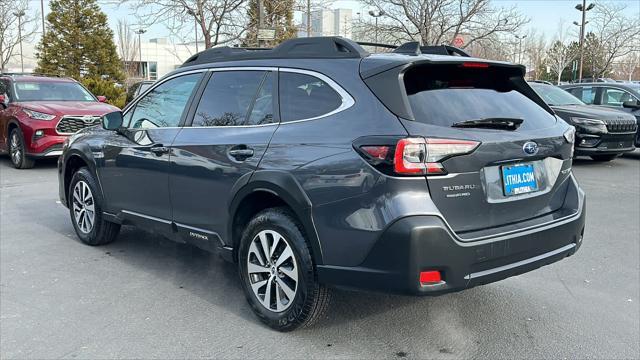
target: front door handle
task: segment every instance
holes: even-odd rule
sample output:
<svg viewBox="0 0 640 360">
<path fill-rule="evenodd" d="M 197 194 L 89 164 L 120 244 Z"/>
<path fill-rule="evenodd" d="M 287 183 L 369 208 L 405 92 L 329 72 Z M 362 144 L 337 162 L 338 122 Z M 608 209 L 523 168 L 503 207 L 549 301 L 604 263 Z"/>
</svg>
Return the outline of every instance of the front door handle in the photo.
<svg viewBox="0 0 640 360">
<path fill-rule="evenodd" d="M 169 148 L 162 146 L 155 146 L 151 148 L 150 147 L 150 151 L 154 153 L 155 155 L 160 156 L 164 154 L 169 153 Z"/>
<path fill-rule="evenodd" d="M 239 161 L 243 161 L 253 156 L 254 154 L 254 150 L 250 148 L 235 148 L 228 151 L 229 155 L 233 157 L 237 160 Z"/>
</svg>

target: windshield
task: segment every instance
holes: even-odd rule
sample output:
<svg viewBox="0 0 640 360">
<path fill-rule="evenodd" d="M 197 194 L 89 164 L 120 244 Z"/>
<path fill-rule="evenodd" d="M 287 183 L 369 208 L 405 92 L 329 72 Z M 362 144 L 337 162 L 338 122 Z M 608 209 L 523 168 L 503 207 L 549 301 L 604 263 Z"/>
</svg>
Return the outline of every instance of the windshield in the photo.
<svg viewBox="0 0 640 360">
<path fill-rule="evenodd" d="M 581 100 L 566 91 L 552 85 L 534 84 L 530 84 L 531 86 L 536 92 L 548 105 L 553 106 L 578 105 L 585 105 Z"/>
<path fill-rule="evenodd" d="M 16 101 L 85 101 L 90 102 L 96 101 L 95 97 L 88 91 L 79 84 L 74 82 L 62 82 L 49 81 L 45 82 L 14 82 Z"/>
</svg>

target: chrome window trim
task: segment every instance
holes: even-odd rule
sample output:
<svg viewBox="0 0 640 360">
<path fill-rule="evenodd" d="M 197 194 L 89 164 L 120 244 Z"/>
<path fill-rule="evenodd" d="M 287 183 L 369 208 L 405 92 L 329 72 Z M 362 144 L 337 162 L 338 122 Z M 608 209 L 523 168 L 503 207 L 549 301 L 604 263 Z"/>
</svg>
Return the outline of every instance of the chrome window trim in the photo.
<svg viewBox="0 0 640 360">
<path fill-rule="evenodd" d="M 135 106 L 141 98 L 151 91 L 165 82 L 180 76 L 204 72 L 235 71 L 270 71 L 296 73 L 303 74 L 318 78 L 328 84 L 342 99 L 341 105 L 335 109 L 327 113 L 315 117 L 283 122 L 282 121 L 275 123 L 256 125 L 215 126 L 208 126 L 206 127 L 200 126 L 164 127 L 156 129 L 188 128 L 199 129 L 204 128 L 208 129 L 217 128 L 238 128 L 259 127 L 291 124 L 306 121 L 316 120 L 336 114 L 345 110 L 353 106 L 356 102 L 351 95 L 333 80 L 324 74 L 315 71 L 295 68 L 259 66 L 237 66 L 235 67 L 222 67 L 204 68 L 182 72 L 167 76 L 158 80 L 149 88 L 140 95 L 123 109 L 123 117 L 127 115 L 131 108 Z"/>
</svg>

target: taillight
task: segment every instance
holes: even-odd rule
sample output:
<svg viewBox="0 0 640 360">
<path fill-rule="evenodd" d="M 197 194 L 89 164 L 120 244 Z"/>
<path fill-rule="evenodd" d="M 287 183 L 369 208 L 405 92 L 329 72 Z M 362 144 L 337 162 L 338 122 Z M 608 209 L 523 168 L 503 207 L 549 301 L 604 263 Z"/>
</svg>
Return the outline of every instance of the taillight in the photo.
<svg viewBox="0 0 640 360">
<path fill-rule="evenodd" d="M 476 62 L 465 62 L 461 64 L 461 67 L 466 68 L 488 68 L 489 66 L 489 64 L 488 63 Z"/>
<path fill-rule="evenodd" d="M 367 138 L 357 141 L 356 148 L 368 162 L 382 172 L 389 175 L 440 175 L 448 173 L 441 162 L 451 157 L 468 154 L 474 151 L 481 144 L 477 141 L 449 139 L 413 137 L 397 139 L 384 138 L 378 139 Z M 369 141 L 383 140 L 385 144 L 369 145 Z"/>
<path fill-rule="evenodd" d="M 394 171 L 399 174 L 426 174 L 426 165 L 425 160 L 427 156 L 427 152 L 426 143 L 424 138 L 403 138 L 405 139 L 400 139 L 396 145 L 394 159 Z"/>
<path fill-rule="evenodd" d="M 476 149 L 480 142 L 466 140 L 425 138 L 408 138 L 406 139 L 401 139 L 396 147 L 394 166 L 395 172 L 399 174 L 424 174 L 429 175 L 446 174 L 446 170 L 440 162 L 451 157 L 470 153 Z"/>
</svg>

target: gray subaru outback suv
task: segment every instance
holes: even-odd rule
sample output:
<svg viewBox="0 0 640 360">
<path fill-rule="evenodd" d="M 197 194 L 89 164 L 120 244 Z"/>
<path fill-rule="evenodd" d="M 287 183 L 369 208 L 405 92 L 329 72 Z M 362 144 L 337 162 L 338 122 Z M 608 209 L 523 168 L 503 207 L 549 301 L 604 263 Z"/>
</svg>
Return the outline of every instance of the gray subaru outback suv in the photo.
<svg viewBox="0 0 640 360">
<path fill-rule="evenodd" d="M 68 139 L 59 162 L 60 196 L 80 240 L 92 246 L 113 242 L 121 225 L 133 225 L 216 253 L 237 264 L 246 297 L 256 315 L 268 325 L 283 332 L 314 323 L 328 307 L 332 286 L 421 295 L 435 295 L 457 291 L 524 273 L 576 253 L 581 244 L 585 225 L 585 197 L 571 171 L 574 129 L 556 116 L 523 79 L 523 66 L 471 58 L 459 49 L 407 43 L 386 54 L 371 54 L 352 41 L 337 36 L 288 40 L 270 51 L 222 47 L 206 50 L 190 58 L 181 68 L 164 77 L 122 111 L 104 116 L 102 126 L 85 129 Z"/>
</svg>

